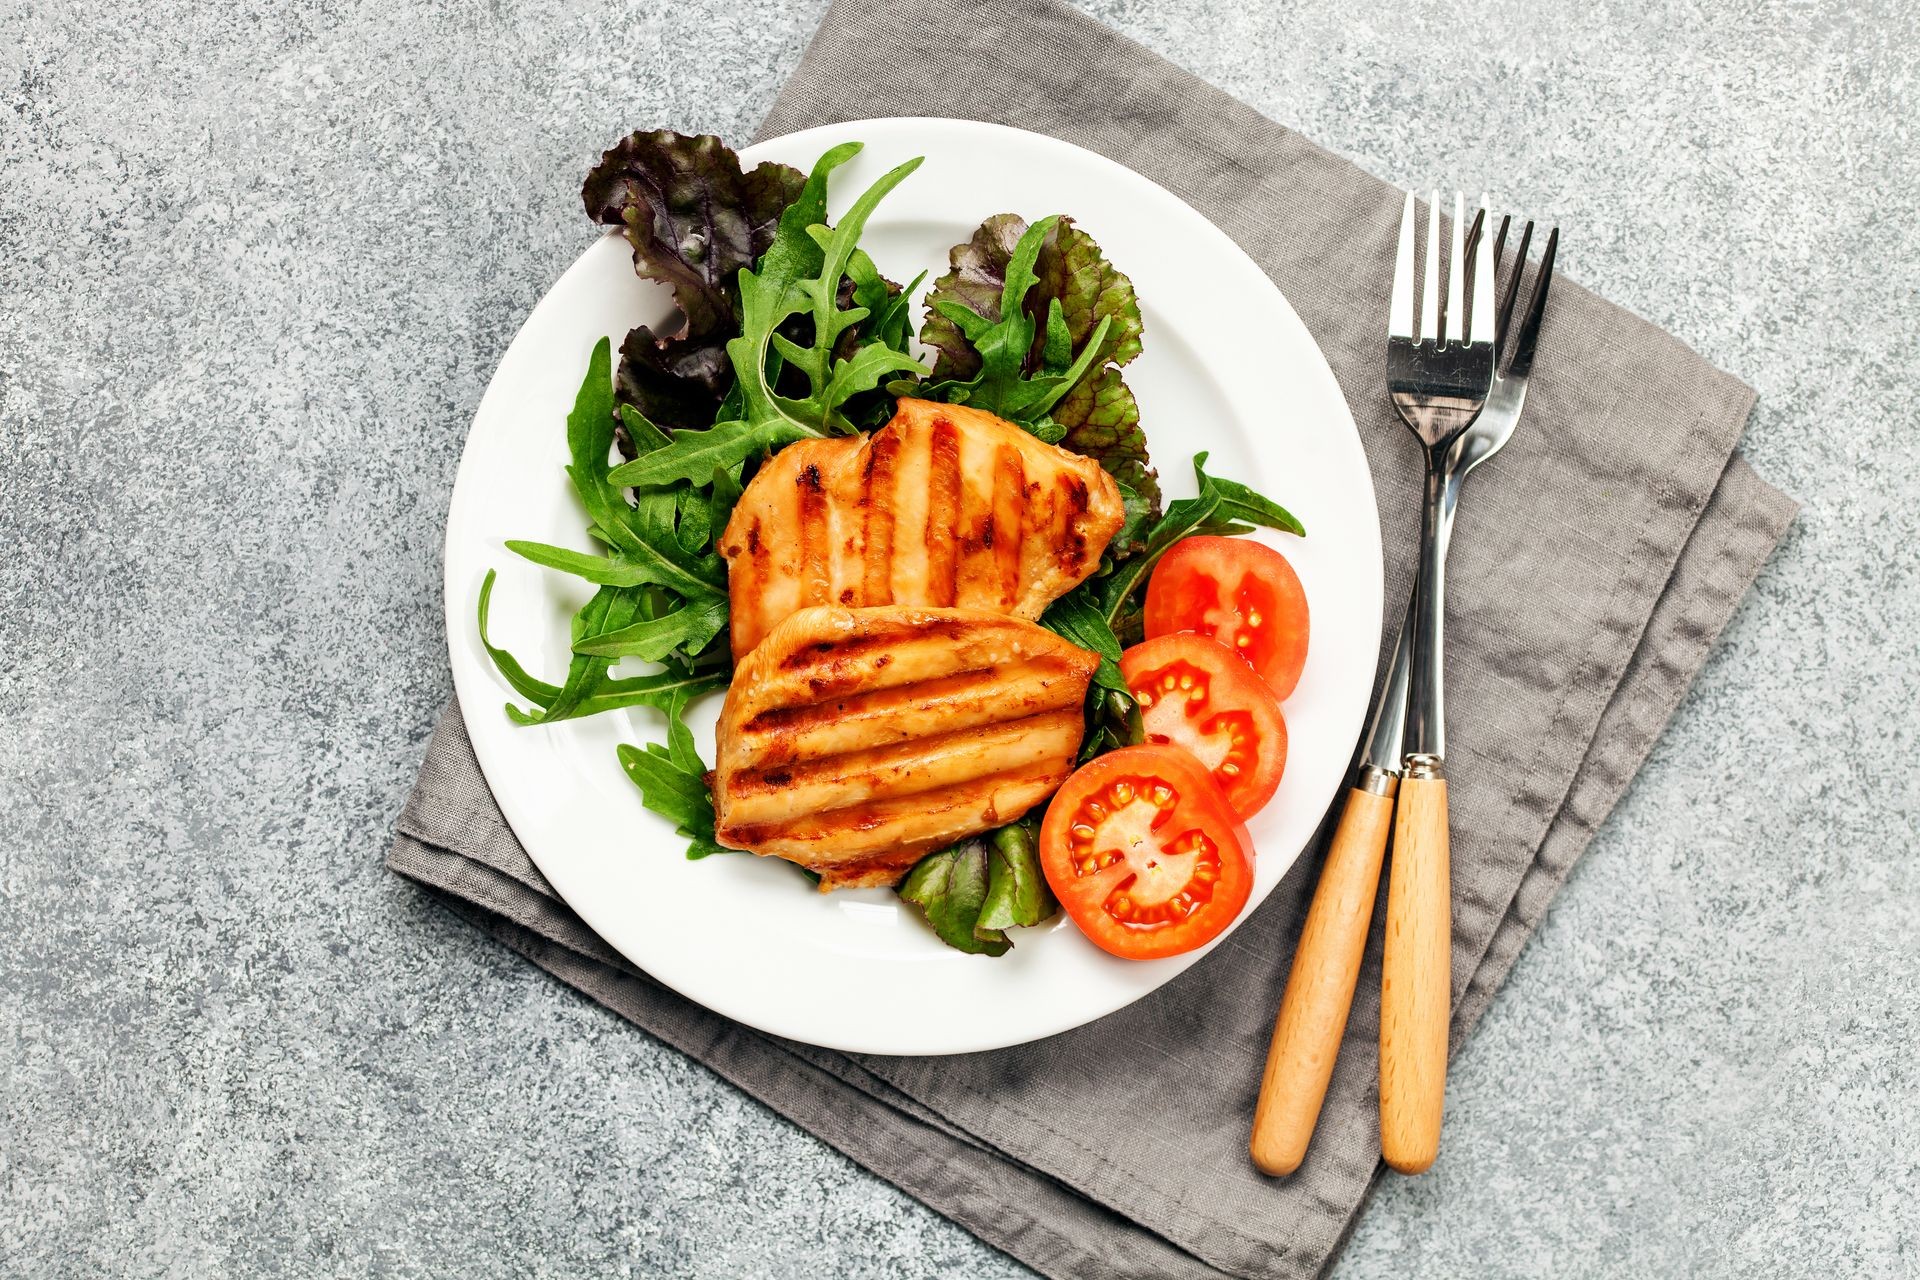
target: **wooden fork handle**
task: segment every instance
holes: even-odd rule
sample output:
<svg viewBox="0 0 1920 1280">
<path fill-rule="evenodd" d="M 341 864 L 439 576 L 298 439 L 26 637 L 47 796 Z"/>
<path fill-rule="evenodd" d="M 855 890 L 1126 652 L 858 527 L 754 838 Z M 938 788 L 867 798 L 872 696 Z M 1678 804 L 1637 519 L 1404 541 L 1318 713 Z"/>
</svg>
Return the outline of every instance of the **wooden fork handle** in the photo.
<svg viewBox="0 0 1920 1280">
<path fill-rule="evenodd" d="M 1406 1175 L 1424 1172 L 1437 1157 L 1444 1098 L 1449 1018 L 1451 939 L 1449 845 L 1446 784 L 1435 762 L 1427 777 L 1413 767 L 1400 784 L 1393 859 L 1389 873 L 1381 1006 L 1380 1105 L 1382 1154 L 1389 1166 Z"/>
<path fill-rule="evenodd" d="M 1304 1158 L 1320 1113 L 1344 1032 L 1364 950 L 1393 813 L 1392 776 L 1382 774 L 1388 788 L 1384 794 L 1358 787 L 1351 789 L 1328 852 L 1293 961 L 1271 1041 L 1254 1118 L 1250 1147 L 1254 1164 L 1265 1174 L 1279 1177 L 1294 1172 Z"/>
</svg>

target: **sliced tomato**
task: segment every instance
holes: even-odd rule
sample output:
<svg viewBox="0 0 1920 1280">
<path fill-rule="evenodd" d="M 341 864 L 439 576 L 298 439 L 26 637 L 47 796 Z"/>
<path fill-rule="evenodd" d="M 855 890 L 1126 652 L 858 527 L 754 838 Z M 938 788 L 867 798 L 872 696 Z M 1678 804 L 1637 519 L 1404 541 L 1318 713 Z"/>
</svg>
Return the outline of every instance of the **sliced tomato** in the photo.
<svg viewBox="0 0 1920 1280">
<path fill-rule="evenodd" d="M 1151 575 L 1145 601 L 1145 635 L 1150 638 L 1182 631 L 1208 635 L 1238 653 L 1264 678 L 1276 697 L 1284 700 L 1296 686 L 1306 659 L 1309 630 L 1308 604 L 1299 578 L 1284 556 L 1268 546 L 1244 538 L 1198 535 L 1181 540 L 1166 553 Z"/>
<path fill-rule="evenodd" d="M 1075 923 L 1099 947 L 1121 958 L 1146 959 L 1176 955 L 1204 945 L 1228 927 L 1245 906 L 1252 888 L 1252 848 L 1245 829 L 1200 763 L 1179 748 L 1151 744 L 1124 748 L 1096 758 L 1074 773 L 1051 801 L 1041 828 L 1041 861 L 1048 883 Z"/>
<path fill-rule="evenodd" d="M 1120 664 L 1122 675 L 1140 706 L 1148 742 L 1178 746 L 1196 758 L 1207 770 L 1237 816 L 1247 820 L 1271 799 L 1281 780 L 1287 756 L 1287 729 L 1279 702 L 1261 677 L 1219 641 L 1196 633 L 1174 633 L 1150 639 L 1125 651 Z"/>
</svg>

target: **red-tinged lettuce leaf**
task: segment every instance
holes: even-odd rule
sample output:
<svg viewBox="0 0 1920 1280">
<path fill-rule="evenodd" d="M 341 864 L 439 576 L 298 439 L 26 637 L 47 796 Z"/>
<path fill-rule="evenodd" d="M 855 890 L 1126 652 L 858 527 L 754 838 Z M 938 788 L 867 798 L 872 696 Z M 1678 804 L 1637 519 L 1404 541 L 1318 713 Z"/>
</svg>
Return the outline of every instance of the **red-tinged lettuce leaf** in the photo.
<svg viewBox="0 0 1920 1280">
<path fill-rule="evenodd" d="M 772 241 L 780 214 L 798 195 L 805 179 L 797 170 L 768 161 L 743 174 L 737 154 L 712 135 L 688 136 L 664 130 L 634 133 L 608 150 L 583 183 L 582 197 L 589 217 L 599 224 L 622 227 L 632 247 L 638 275 L 668 285 L 686 319 L 689 336 L 702 336 L 738 326 L 735 277 L 741 267 L 751 265 Z"/>
<path fill-rule="evenodd" d="M 1021 299 L 1020 309 L 1032 322 L 1032 337 L 1020 373 L 1031 380 L 1057 375 L 1087 355 L 1083 347 L 1098 332 L 1102 337 L 1082 377 L 1045 414 L 1046 420 L 1026 424 L 1045 439 L 1059 433 L 1061 446 L 1095 459 L 1158 512 L 1161 494 L 1139 422 L 1138 407 L 1119 370 L 1141 352 L 1142 319 L 1130 280 L 1107 261 L 1092 237 L 1061 216 L 1047 233 L 1032 267 L 1036 280 Z M 936 352 L 933 384 L 975 382 L 984 372 L 980 352 L 939 304 L 956 304 L 998 326 L 1009 265 L 1029 224 L 1015 214 L 987 218 L 968 241 L 950 251 L 949 273 L 937 279 L 929 296 L 920 340 Z M 958 388 L 949 393 L 958 399 L 966 390 Z"/>
<path fill-rule="evenodd" d="M 979 374 L 981 358 L 953 321 L 936 309 L 934 303 L 940 300 L 956 302 L 990 320 L 999 321 L 1001 297 L 1008 265 L 1017 242 L 1028 227 L 1025 221 L 1013 213 L 990 216 L 966 243 L 954 247 L 949 254 L 950 273 L 936 279 L 926 299 L 926 316 L 920 336 L 923 343 L 937 352 L 932 379 L 964 381 Z"/>
<path fill-rule="evenodd" d="M 1140 354 L 1143 327 L 1137 300 L 1130 280 L 1107 261 L 1093 238 L 1062 216 L 1036 262 L 1035 271 L 1039 279 L 1024 304 L 1029 313 L 1044 318 L 1049 300 L 1058 297 L 1075 354 L 1102 318 L 1112 318 L 1094 362 L 1095 372 L 1103 365 L 1124 366 Z"/>
<path fill-rule="evenodd" d="M 616 401 L 637 409 L 649 422 L 671 429 L 702 429 L 710 425 L 734 375 L 724 347 L 725 333 L 713 335 L 712 340 L 661 339 L 644 325 L 630 330 L 623 342 L 615 382 Z M 622 455 L 634 457 L 634 451 L 623 427 L 618 432 Z"/>
<path fill-rule="evenodd" d="M 1066 431 L 1059 444 L 1070 451 L 1098 459 L 1106 471 L 1147 501 L 1149 512 L 1158 512 L 1161 497 L 1155 470 L 1150 463 L 1144 430 L 1140 426 L 1138 404 L 1117 368 L 1110 365 L 1093 368 L 1053 409 L 1050 417 Z"/>
<path fill-rule="evenodd" d="M 659 131 L 634 133 L 606 152 L 584 181 L 582 195 L 588 216 L 598 223 L 622 228 L 632 248 L 636 273 L 670 288 L 685 322 L 681 332 L 662 336 L 643 326 L 631 331 L 623 344 L 615 391 L 620 402 L 632 405 L 653 422 L 669 429 L 699 429 L 710 425 L 735 377 L 724 344 L 740 330 L 736 277 L 742 266 L 750 266 L 771 242 L 781 212 L 798 194 L 804 179 L 797 170 L 769 162 L 743 173 L 737 155 L 717 138 Z"/>
</svg>

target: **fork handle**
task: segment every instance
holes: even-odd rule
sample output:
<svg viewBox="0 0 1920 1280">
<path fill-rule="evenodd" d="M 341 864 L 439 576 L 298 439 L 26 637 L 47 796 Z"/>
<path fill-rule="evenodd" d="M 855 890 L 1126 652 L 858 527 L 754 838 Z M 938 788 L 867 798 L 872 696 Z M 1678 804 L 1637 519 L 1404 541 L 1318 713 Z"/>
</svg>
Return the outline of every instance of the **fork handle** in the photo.
<svg viewBox="0 0 1920 1280">
<path fill-rule="evenodd" d="M 1404 1174 L 1418 1174 L 1430 1167 L 1438 1153 L 1444 1098 L 1449 1018 L 1451 938 L 1447 788 L 1436 757 L 1409 757 L 1407 775 L 1400 784 L 1388 897 L 1383 959 L 1380 1066 L 1380 1114 L 1382 1155 L 1391 1167 Z"/>
<path fill-rule="evenodd" d="M 1392 774 L 1379 774 L 1385 793 L 1358 786 L 1350 788 L 1300 937 L 1271 1040 L 1253 1124 L 1250 1149 L 1255 1166 L 1270 1177 L 1291 1174 L 1301 1163 L 1311 1140 L 1341 1044 L 1364 951 L 1393 813 Z"/>
</svg>

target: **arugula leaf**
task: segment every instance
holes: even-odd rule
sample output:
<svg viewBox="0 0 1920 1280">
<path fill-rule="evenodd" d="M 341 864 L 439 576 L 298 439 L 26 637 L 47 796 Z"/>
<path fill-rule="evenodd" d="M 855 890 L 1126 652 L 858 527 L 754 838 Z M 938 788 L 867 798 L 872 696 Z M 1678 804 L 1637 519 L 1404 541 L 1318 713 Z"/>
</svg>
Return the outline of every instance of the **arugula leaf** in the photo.
<svg viewBox="0 0 1920 1280">
<path fill-rule="evenodd" d="M 624 743 L 616 747 L 619 760 L 628 777 L 641 792 L 643 806 L 674 821 L 676 833 L 689 839 L 686 857 L 693 860 L 728 851 L 714 839 L 714 818 L 710 794 L 703 775 L 679 768 L 665 748 L 651 743 L 640 749 Z"/>
<path fill-rule="evenodd" d="M 1209 476 L 1204 469 L 1207 453 L 1195 454 L 1194 463 L 1198 495 L 1172 503 L 1148 531 L 1142 553 L 1115 565 L 1109 573 L 1089 579 L 1052 606 L 1049 615 L 1071 601 L 1069 608 L 1077 612 L 1090 604 L 1118 634 L 1125 609 L 1167 550 L 1189 534 L 1222 530 L 1244 522 L 1305 534 L 1302 525 L 1283 508 L 1245 485 Z"/>
<path fill-rule="evenodd" d="M 1109 544 L 1107 556 L 1114 560 L 1124 559 L 1139 552 L 1144 546 L 1144 533 L 1149 523 L 1157 514 L 1152 502 L 1123 481 L 1115 481 L 1122 499 L 1123 523 Z"/>
<path fill-rule="evenodd" d="M 572 620 L 570 631 L 574 652 L 562 684 L 554 685 L 531 676 L 511 654 L 491 644 L 485 633 L 494 577 L 490 571 L 482 587 L 479 612 L 481 639 L 496 667 L 532 710 L 509 705 L 506 712 L 519 724 L 539 724 L 642 703 L 661 705 L 651 685 L 609 677 L 612 661 L 628 656 L 669 662 L 668 677 L 711 688 L 715 673 L 707 653 L 728 623 L 724 565 L 709 546 L 710 510 L 686 488 L 643 490 L 634 506 L 611 478 L 609 459 L 614 434 L 610 343 L 604 339 L 596 345 L 567 423 L 570 459 L 566 472 L 591 521 L 589 531 L 608 551 L 600 556 L 537 542 L 510 541 L 507 548 L 534 562 L 585 578 L 600 588 Z M 621 413 L 632 445 L 646 457 L 666 446 L 667 437 L 630 406 Z M 679 524 L 684 509 L 689 527 L 684 534 Z M 698 551 L 683 545 L 697 534 Z"/>
<path fill-rule="evenodd" d="M 856 429 L 840 410 L 850 398 L 873 389 L 890 373 L 926 371 L 913 357 L 879 339 L 859 338 L 850 356 L 835 356 L 839 340 L 872 314 L 867 306 L 840 307 L 841 281 L 853 261 L 857 239 L 878 202 L 921 163 L 917 158 L 894 168 L 859 197 L 838 224 L 816 242 L 812 229 L 824 224 L 828 175 L 860 150 L 859 143 L 845 143 L 822 155 L 799 195 L 781 216 L 775 236 L 757 266 L 739 273 L 742 329 L 726 346 L 737 377 L 738 420 L 716 423 L 708 432 L 679 434 L 670 445 L 615 471 L 616 484 L 652 485 L 684 480 L 704 481 L 716 467 L 734 467 L 761 453 L 803 439 L 850 433 Z M 788 397 L 775 388 L 783 368 L 804 379 L 808 394 Z M 779 331 L 794 316 L 809 316 L 813 327 L 805 345 Z"/>
<path fill-rule="evenodd" d="M 560 687 L 531 676 L 510 652 L 492 644 L 488 635 L 490 600 L 496 577 L 495 571 L 489 569 L 483 580 L 478 603 L 478 630 L 483 647 L 499 671 L 516 693 L 543 708 L 559 696 Z M 518 711 L 509 703 L 507 710 L 510 717 Z"/>
<path fill-rule="evenodd" d="M 605 680 L 598 692 L 583 700 L 575 713 L 576 717 L 634 706 L 643 705 L 665 710 L 674 697 L 691 698 L 723 690 L 730 684 L 730 670 L 712 668 L 705 670 L 668 670 L 641 676 Z"/>
<path fill-rule="evenodd" d="M 634 405 L 622 403 L 618 407 L 621 423 L 628 436 L 630 451 L 624 451 L 628 457 L 649 453 L 670 443 L 671 437 L 653 422 L 641 409 Z"/>
<path fill-rule="evenodd" d="M 576 641 L 574 653 L 607 658 L 631 657 L 658 662 L 677 649 L 696 655 L 727 626 L 729 614 L 726 601 L 703 604 L 688 603 L 661 615 Z"/>
<path fill-rule="evenodd" d="M 1090 687 L 1084 709 L 1086 727 L 1076 762 L 1084 763 L 1107 752 L 1146 741 L 1143 718 L 1137 703 L 1121 681 L 1118 689 L 1097 683 Z M 1117 680 L 1119 671 L 1115 667 L 1114 674 Z"/>
<path fill-rule="evenodd" d="M 714 471 L 735 468 L 764 452 L 803 437 L 793 435 L 784 423 L 736 421 L 719 423 L 704 432 L 679 434 L 672 444 L 614 469 L 610 476 L 615 483 L 640 487 L 650 487 L 710 477 Z"/>
<path fill-rule="evenodd" d="M 1118 370 L 1140 351 L 1142 322 L 1131 282 L 1108 263 L 1091 237 L 1064 217 L 1050 217 L 1029 227 L 1017 215 L 1003 214 L 988 218 L 967 242 L 951 250 L 949 273 L 935 281 L 920 339 L 936 352 L 932 383 L 919 394 L 981 407 L 1020 423 L 1040 438 L 1094 458 L 1156 511 L 1159 504 L 1158 480 L 1150 464 L 1136 404 Z"/>
<path fill-rule="evenodd" d="M 959 330 L 978 357 L 978 372 L 967 381 L 937 384 L 935 391 L 945 399 L 974 406 L 1016 422 L 1038 421 L 1079 380 L 1103 349 L 1112 318 L 1104 316 L 1086 340 L 1078 357 L 1072 357 L 1069 333 L 1057 298 L 1052 299 L 1045 314 L 1045 330 L 1022 303 L 1038 279 L 1035 266 L 1042 248 L 1060 220 L 1056 214 L 1025 229 L 1005 264 L 1001 293 L 990 317 L 954 300 L 938 297 L 939 286 L 929 300 L 931 309 Z"/>
<path fill-rule="evenodd" d="M 710 530 L 712 543 L 716 549 L 719 539 L 723 537 L 734 507 L 744 491 L 736 472 L 723 467 L 716 467 L 713 474 L 710 499 Z"/>
<path fill-rule="evenodd" d="M 969 954 L 1002 955 L 1011 947 L 1003 932 L 996 929 L 976 931 L 989 886 L 988 845 L 984 838 L 975 836 L 928 855 L 916 864 L 898 890 L 900 897 L 921 907 L 932 928 L 945 943 Z"/>
<path fill-rule="evenodd" d="M 988 886 L 973 928 L 976 939 L 990 941 L 1003 936 L 1006 928 L 1035 926 L 1053 915 L 1059 908 L 1038 863 L 1034 815 L 1000 828 L 988 834 Z"/>
<path fill-rule="evenodd" d="M 1027 228 L 1023 219 L 1011 213 L 989 216 L 966 242 L 949 251 L 949 273 L 936 279 L 930 294 L 920 336 L 922 342 L 936 353 L 931 377 L 943 382 L 967 382 L 980 374 L 981 356 L 956 322 L 936 306 L 937 301 L 949 301 L 975 314 L 998 321 L 1008 263 Z"/>
<path fill-rule="evenodd" d="M 548 723 L 574 716 L 581 701 L 598 691 L 610 664 L 608 659 L 576 654 L 570 661 L 566 676 L 556 696 L 535 716 L 530 716 L 525 723 Z M 573 620 L 573 643 L 628 626 L 639 609 L 639 596 L 635 591 L 601 587 Z"/>
<path fill-rule="evenodd" d="M 860 347 L 850 359 L 834 360 L 834 347 L 842 332 L 870 315 L 867 307 L 839 308 L 839 287 L 866 221 L 883 197 L 921 165 L 919 157 L 892 168 L 857 199 L 823 243 L 816 243 L 807 229 L 823 222 L 827 176 L 861 148 L 852 142 L 831 150 L 818 161 L 801 195 L 782 216 L 773 241 L 756 269 L 740 271 L 742 334 L 727 344 L 742 391 L 748 422 L 776 430 L 790 440 L 846 433 L 852 429 L 835 411 L 851 394 L 871 389 L 889 372 L 925 372 L 910 356 L 878 342 Z M 793 399 L 776 394 L 768 369 L 769 347 L 807 379 L 810 395 Z M 803 347 L 775 332 L 784 319 L 809 310 L 814 323 L 810 346 Z"/>
<path fill-rule="evenodd" d="M 1081 647 L 1100 654 L 1102 660 L 1090 685 L 1086 706 L 1087 727 L 1080 756 L 1082 762 L 1108 750 L 1144 740 L 1139 711 L 1116 666 L 1125 643 L 1137 642 L 1140 607 L 1136 598 L 1161 557 L 1179 541 L 1195 533 L 1248 532 L 1249 522 L 1300 534 L 1305 531 L 1291 513 L 1244 484 L 1207 475 L 1204 451 L 1193 458 L 1199 494 L 1174 502 L 1146 532 L 1138 553 L 1115 562 L 1103 563 L 1102 571 L 1052 603 L 1040 619 L 1041 624 Z M 1115 540 L 1116 545 L 1140 535 L 1130 507 L 1129 526 Z M 1123 487 L 1123 503 L 1133 496 Z"/>
<path fill-rule="evenodd" d="M 683 713 L 692 691 L 684 689 L 672 694 L 664 708 L 668 724 L 669 745 L 651 743 L 640 749 L 622 743 L 616 751 L 628 776 L 640 790 L 644 806 L 674 822 L 677 833 L 690 838 L 686 858 L 694 860 L 729 851 L 715 841 L 715 818 L 705 765 L 698 755 Z"/>
<path fill-rule="evenodd" d="M 651 580 L 647 567 L 603 556 L 579 552 L 546 544 L 509 539 L 504 545 L 510 550 L 535 563 L 580 577 L 598 585 L 621 587 L 639 586 Z"/>
<path fill-rule="evenodd" d="M 641 791 L 643 803 L 647 808 L 669 819 L 682 834 L 712 839 L 714 828 L 714 813 L 710 794 L 701 774 L 682 769 L 673 760 L 667 748 L 654 744 L 641 748 L 621 743 L 616 752 L 628 776 Z"/>
<path fill-rule="evenodd" d="M 1116 663 L 1120 660 L 1122 648 L 1112 629 L 1110 621 L 1102 611 L 1093 592 L 1075 590 L 1055 601 L 1042 615 L 1041 624 L 1080 647 L 1098 654 L 1106 661 Z"/>
<path fill-rule="evenodd" d="M 1217 515 L 1221 518 L 1280 530 L 1304 537 L 1306 532 L 1301 522 L 1283 507 L 1239 482 L 1205 474 L 1204 463 L 1208 454 L 1197 454 L 1193 463 L 1202 487 L 1210 486 L 1221 495 Z"/>
</svg>

